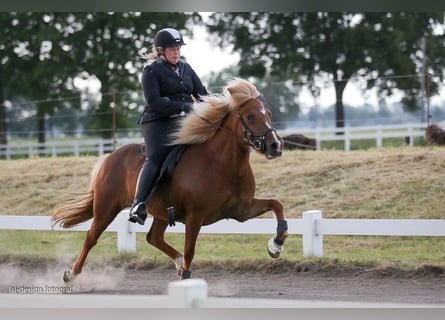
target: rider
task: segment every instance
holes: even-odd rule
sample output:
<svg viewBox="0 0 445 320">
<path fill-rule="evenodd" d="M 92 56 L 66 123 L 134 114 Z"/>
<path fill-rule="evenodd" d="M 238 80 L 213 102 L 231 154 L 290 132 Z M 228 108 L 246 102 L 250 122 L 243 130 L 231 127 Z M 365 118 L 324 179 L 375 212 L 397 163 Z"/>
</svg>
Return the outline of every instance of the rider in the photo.
<svg viewBox="0 0 445 320">
<path fill-rule="evenodd" d="M 201 96 L 209 94 L 200 79 L 190 65 L 180 60 L 180 52 L 181 46 L 185 45 L 182 35 L 174 28 L 165 28 L 158 31 L 154 39 L 154 47 L 152 52 L 142 57 L 152 62 L 143 69 L 141 80 L 142 88 L 147 103 L 137 124 L 141 124 L 144 137 L 146 158 L 138 177 L 135 198 L 129 214 L 129 221 L 143 225 L 147 217 L 146 204 L 154 187 L 164 160 L 173 147 L 168 145 L 168 137 L 177 127 L 178 121 L 192 110 L 194 98 L 199 100 Z"/>
</svg>

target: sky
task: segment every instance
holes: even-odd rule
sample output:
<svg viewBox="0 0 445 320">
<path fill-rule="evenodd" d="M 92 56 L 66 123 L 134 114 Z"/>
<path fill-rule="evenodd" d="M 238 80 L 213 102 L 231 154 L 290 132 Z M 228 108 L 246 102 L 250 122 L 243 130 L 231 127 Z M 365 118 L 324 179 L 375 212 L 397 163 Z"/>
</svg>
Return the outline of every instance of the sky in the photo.
<svg viewBox="0 0 445 320">
<path fill-rule="evenodd" d="M 185 37 L 183 38 L 187 45 L 182 47 L 181 54 L 186 57 L 187 61 L 201 78 L 203 78 L 212 72 L 217 72 L 226 68 L 239 62 L 239 54 L 232 52 L 230 47 L 223 49 L 211 45 L 208 34 L 203 26 L 196 26 L 193 39 Z M 322 90 L 320 98 L 314 99 L 308 89 L 303 89 L 300 95 L 299 100 L 303 107 L 307 109 L 315 104 L 321 107 L 327 107 L 332 105 L 335 101 L 335 91 L 332 86 Z M 367 103 L 372 104 L 377 104 L 377 98 L 369 94 L 364 96 L 359 89 L 349 85 L 345 90 L 344 98 L 344 102 L 350 105 L 360 106 Z"/>
<path fill-rule="evenodd" d="M 230 46 L 224 49 L 211 45 L 210 36 L 207 32 L 204 26 L 195 26 L 193 39 L 184 35 L 184 40 L 186 45 L 182 47 L 181 53 L 199 76 L 203 79 L 212 72 L 218 72 L 226 68 L 239 62 L 239 54 L 232 51 Z M 319 97 L 315 99 L 307 88 L 303 88 L 298 98 L 298 102 L 300 105 L 302 112 L 307 112 L 311 107 L 316 106 L 323 108 L 331 107 L 335 102 L 335 90 L 333 84 L 325 88 L 323 88 Z M 343 102 L 345 105 L 356 106 L 371 105 L 377 108 L 380 103 L 376 92 L 372 90 L 363 91 L 352 83 L 348 83 L 343 94 Z M 445 93 L 434 97 L 430 101 L 431 105 L 438 104 L 443 105 Z M 385 100 L 388 105 L 399 102 L 402 96 L 397 94 Z M 201 13 L 204 19 L 209 13 Z M 87 86 L 91 86 L 90 82 Z"/>
<path fill-rule="evenodd" d="M 196 26 L 194 30 L 194 35 L 193 39 L 184 37 L 184 42 L 187 44 L 181 48 L 181 54 L 186 57 L 187 61 L 201 78 L 207 75 L 212 71 L 217 72 L 222 70 L 227 67 L 238 63 L 239 59 L 239 54 L 232 52 L 230 47 L 225 50 L 218 47 L 215 47 L 210 44 L 208 32 L 207 34 L 204 26 Z"/>
<path fill-rule="evenodd" d="M 182 53 L 195 71 L 202 78 L 212 72 L 217 72 L 222 70 L 227 67 L 239 63 L 239 54 L 232 52 L 230 47 L 223 49 L 211 45 L 208 34 L 204 26 L 196 26 L 194 30 L 194 35 L 193 39 L 183 37 L 187 45 L 182 48 Z M 348 82 L 343 95 L 343 102 L 348 105 L 355 106 L 362 106 L 366 104 L 372 105 L 377 107 L 379 104 L 379 99 L 377 93 L 371 90 L 364 92 L 357 86 Z M 327 107 L 332 106 L 335 102 L 335 90 L 333 84 L 321 90 L 321 95 L 316 100 L 307 89 L 303 89 L 298 100 L 304 112 L 314 105 L 321 107 Z M 387 105 L 401 101 L 401 94 L 395 94 L 394 96 L 386 99 Z M 440 95 L 433 97 L 430 101 L 431 104 L 444 104 L 443 94 Z M 211 13 L 203 12 L 199 12 L 204 20 Z"/>
<path fill-rule="evenodd" d="M 210 43 L 209 36 L 204 26 L 195 26 L 193 38 L 183 37 L 186 45 L 182 47 L 181 54 L 186 57 L 187 61 L 201 78 L 203 78 L 212 72 L 217 72 L 226 68 L 239 62 L 239 54 L 232 52 L 232 48 L 228 47 L 224 49 L 214 46 Z M 303 89 L 299 97 L 299 102 L 301 105 L 303 112 L 315 105 L 322 107 L 327 107 L 332 106 L 335 102 L 335 92 L 333 85 L 322 90 L 319 98 L 315 99 L 307 89 Z M 343 97 L 345 104 L 356 106 L 361 106 L 365 104 L 378 105 L 378 99 L 376 94 L 371 92 L 363 94 L 361 90 L 352 85 L 348 85 L 345 90 Z M 395 101 L 400 100 L 400 96 L 389 100 L 388 103 Z M 205 19 L 207 13 L 201 13 Z"/>
<path fill-rule="evenodd" d="M 217 72 L 223 69 L 239 62 L 239 54 L 232 52 L 230 47 L 223 49 L 211 45 L 208 34 L 203 26 L 195 26 L 193 39 L 185 37 L 183 38 L 187 45 L 182 48 L 181 54 L 186 57 L 187 61 L 202 79 L 211 72 Z M 356 106 L 371 105 L 377 107 L 380 103 L 377 93 L 371 89 L 364 92 L 357 86 L 348 82 L 343 95 L 343 102 L 345 105 Z M 298 100 L 300 104 L 302 111 L 305 112 L 315 105 L 324 108 L 332 106 L 335 102 L 335 90 L 333 85 L 321 89 L 321 95 L 316 100 L 307 89 L 303 88 Z M 386 99 L 387 105 L 401 101 L 401 94 L 395 94 L 394 96 Z M 431 105 L 444 103 L 443 94 L 433 97 L 430 101 Z"/>
</svg>

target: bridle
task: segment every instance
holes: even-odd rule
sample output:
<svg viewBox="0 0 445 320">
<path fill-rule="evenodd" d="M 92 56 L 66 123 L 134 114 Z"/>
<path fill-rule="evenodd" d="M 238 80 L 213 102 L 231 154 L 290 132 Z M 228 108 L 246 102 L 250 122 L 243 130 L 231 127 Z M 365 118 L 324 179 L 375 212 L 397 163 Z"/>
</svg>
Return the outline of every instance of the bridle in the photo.
<svg viewBox="0 0 445 320">
<path fill-rule="evenodd" d="M 261 103 L 261 96 L 255 98 L 251 98 L 247 100 L 238 107 L 238 118 L 243 128 L 243 142 L 251 146 L 258 151 L 265 152 L 266 148 L 265 140 L 267 135 L 271 132 L 275 132 L 278 131 L 274 128 L 270 128 L 263 133 L 259 134 L 254 133 L 248 126 L 242 117 L 239 111 L 242 107 L 252 100 L 258 99 Z M 220 125 L 214 123 L 210 121 L 204 117 L 200 116 L 202 119 L 211 125 L 219 128 L 228 130 L 229 132 L 236 136 L 236 134 L 231 130 Z M 226 118 L 228 114 L 224 117 Z M 224 122 L 225 120 L 221 121 Z"/>
<path fill-rule="evenodd" d="M 239 111 L 238 112 L 238 118 L 240 121 L 242 125 L 243 129 L 243 141 L 247 144 L 253 147 L 255 150 L 263 152 L 265 151 L 265 140 L 267 135 L 271 132 L 276 132 L 276 128 L 270 128 L 263 133 L 258 134 L 253 132 L 248 126 L 247 124 L 242 117 Z M 245 105 L 252 100 L 258 99 L 261 102 L 260 96 L 255 98 L 251 98 L 246 101 L 238 108 L 239 110 Z"/>
</svg>

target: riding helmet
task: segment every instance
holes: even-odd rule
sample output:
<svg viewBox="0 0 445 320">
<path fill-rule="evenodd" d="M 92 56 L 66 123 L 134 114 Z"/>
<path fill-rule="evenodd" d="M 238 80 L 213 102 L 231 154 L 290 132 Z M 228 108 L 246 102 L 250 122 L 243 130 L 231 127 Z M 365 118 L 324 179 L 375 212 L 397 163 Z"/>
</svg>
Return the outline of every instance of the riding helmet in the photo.
<svg viewBox="0 0 445 320">
<path fill-rule="evenodd" d="M 155 47 L 159 48 L 160 47 L 164 48 L 168 47 L 172 47 L 185 45 L 182 35 L 175 29 L 171 28 L 166 28 L 159 30 L 156 34 L 154 40 Z"/>
</svg>

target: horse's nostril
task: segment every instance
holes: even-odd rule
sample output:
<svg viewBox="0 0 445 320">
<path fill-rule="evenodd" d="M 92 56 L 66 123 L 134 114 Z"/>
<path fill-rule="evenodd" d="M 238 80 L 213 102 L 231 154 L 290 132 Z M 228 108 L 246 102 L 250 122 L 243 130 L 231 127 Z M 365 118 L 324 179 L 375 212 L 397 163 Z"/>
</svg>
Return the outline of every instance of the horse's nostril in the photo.
<svg viewBox="0 0 445 320">
<path fill-rule="evenodd" d="M 278 148 L 278 144 L 276 143 L 272 143 L 271 146 L 272 151 L 273 150 L 277 150 Z"/>
</svg>

